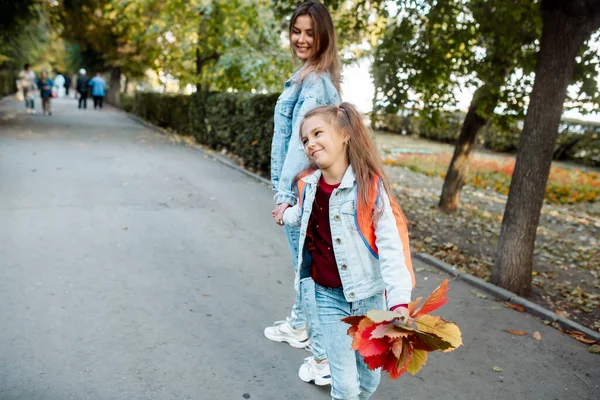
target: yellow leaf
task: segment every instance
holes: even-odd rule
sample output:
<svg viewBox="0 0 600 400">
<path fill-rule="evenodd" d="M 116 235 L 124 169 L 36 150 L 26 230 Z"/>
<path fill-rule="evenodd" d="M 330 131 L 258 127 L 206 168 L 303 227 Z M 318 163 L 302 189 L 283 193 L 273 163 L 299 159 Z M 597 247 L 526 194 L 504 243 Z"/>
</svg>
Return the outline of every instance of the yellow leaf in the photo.
<svg viewBox="0 0 600 400">
<path fill-rule="evenodd" d="M 414 375 L 425 365 L 428 357 L 428 352 L 424 350 L 413 350 L 413 354 L 408 366 L 407 372 Z"/>
<path fill-rule="evenodd" d="M 379 310 L 372 310 L 367 313 L 367 317 L 375 323 L 390 322 L 403 316 L 398 313 L 393 311 Z"/>
<path fill-rule="evenodd" d="M 462 345 L 462 335 L 457 325 L 451 322 L 446 321 L 439 317 L 428 315 L 421 315 L 414 321 L 421 332 L 431 333 L 440 337 L 441 339 L 450 343 L 452 347 L 444 352 L 452 351 Z"/>
</svg>

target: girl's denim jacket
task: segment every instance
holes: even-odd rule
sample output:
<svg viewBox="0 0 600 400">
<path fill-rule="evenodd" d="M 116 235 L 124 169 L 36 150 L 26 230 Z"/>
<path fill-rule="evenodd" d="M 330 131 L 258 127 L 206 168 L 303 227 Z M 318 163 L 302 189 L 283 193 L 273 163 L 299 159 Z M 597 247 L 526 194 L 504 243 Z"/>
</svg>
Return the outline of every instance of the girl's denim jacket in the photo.
<svg viewBox="0 0 600 400">
<path fill-rule="evenodd" d="M 277 204 L 286 203 L 294 206 L 296 199 L 296 194 L 292 186 L 297 174 L 305 169 L 309 164 L 302 145 L 299 132 L 300 124 L 307 112 L 319 106 L 326 105 L 339 105 L 340 97 L 328 73 L 311 73 L 306 76 L 303 81 L 298 81 L 300 69 L 285 83 L 284 90 L 276 104 L 274 116 L 274 132 L 271 153 L 271 174 L 272 188 L 277 192 L 275 198 Z"/>
<path fill-rule="evenodd" d="M 375 223 L 376 245 L 379 253 L 378 257 L 370 251 L 363 241 L 357 226 L 354 212 L 357 193 L 357 186 L 351 165 L 346 172 L 338 188 L 333 191 L 329 205 L 329 216 L 334 253 L 341 279 L 344 295 L 348 302 L 358 301 L 386 291 L 389 306 L 409 303 L 411 298 L 412 279 L 406 263 L 402 244 L 389 198 L 385 190 L 380 187 L 380 202 L 377 206 L 382 208 L 382 213 Z M 310 276 L 311 260 L 310 253 L 304 248 L 307 230 L 318 183 L 322 172 L 318 170 L 302 179 L 307 183 L 301 209 L 299 203 L 284 212 L 284 224 L 291 226 L 300 226 L 300 233 L 297 272 L 295 282 L 297 289 L 301 279 Z"/>
</svg>

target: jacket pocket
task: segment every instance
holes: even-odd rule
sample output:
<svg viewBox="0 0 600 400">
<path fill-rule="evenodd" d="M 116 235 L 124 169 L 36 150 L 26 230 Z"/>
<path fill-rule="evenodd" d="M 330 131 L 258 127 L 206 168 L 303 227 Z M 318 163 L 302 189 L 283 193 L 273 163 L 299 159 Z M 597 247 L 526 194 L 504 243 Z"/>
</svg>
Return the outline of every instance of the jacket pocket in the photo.
<svg viewBox="0 0 600 400">
<path fill-rule="evenodd" d="M 345 229 L 351 232 L 356 232 L 357 230 L 356 222 L 355 217 L 355 204 L 354 200 L 350 199 L 345 201 L 341 203 L 340 207 L 340 211 Z"/>
</svg>

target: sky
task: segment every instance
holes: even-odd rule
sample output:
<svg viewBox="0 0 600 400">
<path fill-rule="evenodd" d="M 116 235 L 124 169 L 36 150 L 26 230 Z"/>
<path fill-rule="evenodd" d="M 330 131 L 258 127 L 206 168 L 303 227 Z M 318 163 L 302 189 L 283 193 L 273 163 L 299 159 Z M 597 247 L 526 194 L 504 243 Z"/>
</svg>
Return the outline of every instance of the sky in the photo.
<svg viewBox="0 0 600 400">
<path fill-rule="evenodd" d="M 361 62 L 356 65 L 345 66 L 342 73 L 343 77 L 342 88 L 342 99 L 354 104 L 363 113 L 372 111 L 372 102 L 374 94 L 374 90 L 373 81 L 369 71 L 370 61 L 364 58 Z M 461 92 L 457 91 L 455 94 L 459 101 L 458 108 L 466 112 L 473 94 L 472 90 L 465 90 Z M 586 115 L 582 115 L 572 109 L 564 113 L 564 117 L 590 121 L 600 122 L 600 115 L 596 114 Z"/>
</svg>

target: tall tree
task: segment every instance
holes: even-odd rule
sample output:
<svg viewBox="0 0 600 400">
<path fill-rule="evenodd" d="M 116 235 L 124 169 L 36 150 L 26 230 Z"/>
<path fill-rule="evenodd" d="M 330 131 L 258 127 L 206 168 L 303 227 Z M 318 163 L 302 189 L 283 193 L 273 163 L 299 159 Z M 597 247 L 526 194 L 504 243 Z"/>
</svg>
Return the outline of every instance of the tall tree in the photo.
<svg viewBox="0 0 600 400">
<path fill-rule="evenodd" d="M 376 108 L 391 112 L 406 108 L 420 110 L 421 115 L 432 125 L 444 124 L 441 118 L 442 111 L 456 106 L 455 90 L 467 86 L 477 87 L 460 133 L 444 184 L 439 205 L 443 211 L 455 211 L 460 202 L 460 193 L 466 177 L 471 154 L 476 144 L 478 132 L 491 120 L 503 126 L 523 117 L 527 91 L 531 85 L 535 62 L 534 55 L 538 48 L 541 31 L 541 18 L 539 12 L 539 1 L 497 0 L 412 0 L 397 1 L 398 9 L 396 16 L 391 19 L 380 45 L 376 50 L 373 67 L 376 89 Z M 586 72 L 581 78 L 593 71 L 599 59 L 596 54 L 594 62 L 580 65 Z M 594 96 L 586 92 L 577 104 L 590 100 Z M 589 92 L 597 92 L 597 85 Z M 500 108 L 501 114 L 493 113 Z"/>
<path fill-rule="evenodd" d="M 581 48 L 594 31 L 600 28 L 600 2 L 596 0 L 543 0 L 541 6 L 543 25 L 540 47 L 535 68 L 535 81 L 531 93 L 518 153 L 502 225 L 497 258 L 492 273 L 492 282 L 521 295 L 528 295 L 531 290 L 531 277 L 535 239 L 546 185 L 551 165 L 553 149 L 558 135 L 558 129 L 568 86 L 576 64 L 576 57 Z"/>
</svg>

